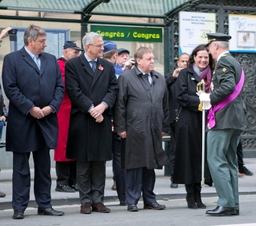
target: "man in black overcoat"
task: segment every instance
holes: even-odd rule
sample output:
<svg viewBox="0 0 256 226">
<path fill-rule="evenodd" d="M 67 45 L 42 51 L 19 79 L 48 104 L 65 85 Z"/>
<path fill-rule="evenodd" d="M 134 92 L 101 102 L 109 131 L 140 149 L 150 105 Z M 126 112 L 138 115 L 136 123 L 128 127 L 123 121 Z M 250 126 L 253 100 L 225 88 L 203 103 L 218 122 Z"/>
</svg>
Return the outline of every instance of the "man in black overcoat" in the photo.
<svg viewBox="0 0 256 226">
<path fill-rule="evenodd" d="M 14 210 L 13 219 L 24 219 L 24 212 L 28 205 L 30 192 L 30 173 L 29 162 L 30 152 L 33 152 L 34 167 L 35 171 L 34 186 L 35 199 L 38 205 L 38 214 L 59 216 L 64 214 L 64 212 L 54 210 L 51 205 L 51 197 L 50 193 L 51 189 L 50 160 L 49 149 L 55 147 L 57 143 L 58 131 L 57 117 L 56 114 L 61 104 L 64 92 L 64 88 L 59 67 L 54 56 L 44 52 L 46 45 L 46 32 L 41 28 L 32 24 L 25 30 L 24 37 L 24 47 L 17 51 L 6 55 L 4 59 L 2 76 L 4 90 L 10 102 L 6 139 L 6 150 L 13 152 L 13 190 L 12 205 Z"/>
<path fill-rule="evenodd" d="M 105 183 L 105 162 L 112 159 L 112 124 L 111 120 L 112 112 L 112 108 L 116 100 L 117 88 L 117 81 L 113 64 L 101 58 L 103 53 L 104 43 L 101 35 L 93 32 L 85 34 L 82 41 L 85 51 L 80 57 L 74 58 L 68 61 L 66 65 L 66 88 L 72 105 L 71 110 L 70 121 L 67 145 L 67 157 L 77 160 L 77 182 L 79 191 L 81 206 L 80 212 L 84 214 L 89 214 L 93 211 L 104 213 L 110 212 L 110 209 L 103 204 Z"/>
</svg>

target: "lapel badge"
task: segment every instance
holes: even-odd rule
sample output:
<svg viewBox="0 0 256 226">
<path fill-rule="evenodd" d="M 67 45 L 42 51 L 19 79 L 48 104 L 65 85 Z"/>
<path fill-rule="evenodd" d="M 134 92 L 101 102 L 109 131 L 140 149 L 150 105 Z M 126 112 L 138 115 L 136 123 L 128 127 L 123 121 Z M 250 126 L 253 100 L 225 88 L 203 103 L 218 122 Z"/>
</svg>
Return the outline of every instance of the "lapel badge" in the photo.
<svg viewBox="0 0 256 226">
<path fill-rule="evenodd" d="M 223 72 L 225 73 L 227 69 L 225 68 L 223 68 L 222 71 Z"/>
</svg>

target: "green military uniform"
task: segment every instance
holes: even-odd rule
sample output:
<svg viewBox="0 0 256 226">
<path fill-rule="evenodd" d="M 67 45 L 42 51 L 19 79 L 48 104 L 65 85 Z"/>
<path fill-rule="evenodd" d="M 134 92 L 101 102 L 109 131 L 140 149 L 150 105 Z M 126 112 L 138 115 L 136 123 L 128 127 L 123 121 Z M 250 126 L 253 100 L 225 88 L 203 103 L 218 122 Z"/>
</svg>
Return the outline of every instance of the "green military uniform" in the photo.
<svg viewBox="0 0 256 226">
<path fill-rule="evenodd" d="M 216 206 L 236 208 L 235 209 L 239 215 L 238 181 L 237 157 L 236 152 L 239 136 L 244 127 L 243 116 L 242 98 L 241 93 L 223 108 L 215 113 L 215 117 L 216 123 L 214 127 L 207 132 L 207 159 L 212 178 L 219 198 Z M 231 55 L 228 51 L 219 55 L 215 70 L 212 78 L 213 90 L 210 96 L 210 100 L 213 107 L 226 97 L 234 92 L 236 85 L 240 79 L 242 70 L 239 64 Z M 212 41 L 226 41 L 232 37 L 228 36 L 227 40 L 221 40 L 215 39 Z"/>
</svg>

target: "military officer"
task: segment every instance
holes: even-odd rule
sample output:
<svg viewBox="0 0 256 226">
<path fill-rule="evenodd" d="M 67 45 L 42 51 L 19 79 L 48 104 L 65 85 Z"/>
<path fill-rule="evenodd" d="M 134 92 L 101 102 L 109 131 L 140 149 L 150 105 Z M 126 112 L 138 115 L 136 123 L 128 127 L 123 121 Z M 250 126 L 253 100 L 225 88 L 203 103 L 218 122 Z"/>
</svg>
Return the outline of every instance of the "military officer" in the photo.
<svg viewBox="0 0 256 226">
<path fill-rule="evenodd" d="M 215 72 L 213 72 L 212 81 L 214 89 L 211 94 L 204 94 L 200 95 L 201 102 L 205 103 L 210 102 L 212 106 L 209 112 L 208 121 L 207 148 L 207 159 L 210 171 L 218 196 L 217 206 L 214 210 L 209 210 L 205 213 L 213 216 L 234 215 L 239 215 L 238 179 L 237 158 L 236 151 L 239 139 L 239 136 L 244 127 L 243 117 L 242 94 L 241 96 L 244 79 L 243 70 L 239 64 L 231 55 L 228 50 L 231 36 L 220 33 L 208 33 L 208 44 L 209 52 L 216 62 Z"/>
</svg>

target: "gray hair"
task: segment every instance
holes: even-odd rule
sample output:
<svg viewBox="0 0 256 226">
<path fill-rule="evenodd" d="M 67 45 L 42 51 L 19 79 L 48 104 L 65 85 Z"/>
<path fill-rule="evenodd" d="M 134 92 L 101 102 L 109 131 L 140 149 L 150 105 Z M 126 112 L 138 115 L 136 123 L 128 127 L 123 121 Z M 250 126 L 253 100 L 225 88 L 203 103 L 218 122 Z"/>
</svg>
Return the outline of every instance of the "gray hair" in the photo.
<svg viewBox="0 0 256 226">
<path fill-rule="evenodd" d="M 216 41 L 213 43 L 217 43 L 221 49 L 226 50 L 230 49 L 229 48 L 229 42 L 221 41 Z"/>
<path fill-rule="evenodd" d="M 36 40 L 38 36 L 46 36 L 46 34 L 45 30 L 44 30 L 40 27 L 35 25 L 31 25 L 27 28 L 26 29 L 24 33 L 24 43 L 26 47 L 28 44 L 28 39 L 30 39 L 34 41 Z"/>
<path fill-rule="evenodd" d="M 152 49 L 147 47 L 141 47 L 135 52 L 134 56 L 135 60 L 135 66 L 137 66 L 137 60 L 136 60 L 137 58 L 142 59 L 144 54 L 147 53 L 153 53 Z"/>
<path fill-rule="evenodd" d="M 86 33 L 82 40 L 82 42 L 84 49 L 86 49 L 86 45 L 91 44 L 91 45 L 94 44 L 94 39 L 97 38 L 102 38 L 102 35 L 94 32 L 88 32 L 90 33 Z"/>
</svg>

